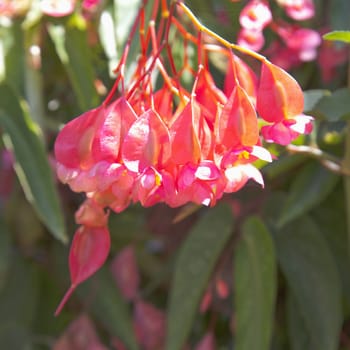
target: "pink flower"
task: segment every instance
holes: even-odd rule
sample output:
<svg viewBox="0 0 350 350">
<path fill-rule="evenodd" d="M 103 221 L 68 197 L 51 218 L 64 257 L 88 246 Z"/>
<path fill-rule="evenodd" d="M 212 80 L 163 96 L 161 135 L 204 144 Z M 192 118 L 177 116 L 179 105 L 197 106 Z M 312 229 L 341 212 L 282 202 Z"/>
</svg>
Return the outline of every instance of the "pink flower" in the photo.
<svg viewBox="0 0 350 350">
<path fill-rule="evenodd" d="M 42 12 L 46 15 L 53 17 L 62 17 L 70 15 L 74 11 L 75 5 L 76 0 L 42 0 L 40 3 L 40 7 Z"/>
<path fill-rule="evenodd" d="M 84 10 L 91 11 L 98 6 L 101 2 L 101 0 L 83 0 L 82 3 L 82 7 Z"/>
<path fill-rule="evenodd" d="M 303 62 L 306 61 L 310 61 L 315 59 L 317 55 L 317 47 L 321 44 L 322 40 L 320 35 L 317 31 L 310 29 L 305 28 L 301 28 L 297 26 L 277 26 L 277 32 L 281 37 L 288 48 L 293 51 L 290 54 L 298 57 L 299 60 Z"/>
<path fill-rule="evenodd" d="M 312 18 L 315 14 L 315 10 L 313 0 L 277 0 L 277 1 L 281 7 L 282 6 L 285 10 L 288 16 L 295 20 L 306 20 Z"/>
<path fill-rule="evenodd" d="M 260 51 L 263 46 L 264 46 L 265 40 L 262 32 L 258 30 L 252 30 L 243 28 L 239 31 L 238 36 L 237 43 L 241 46 L 242 46 L 254 51 Z"/>
<path fill-rule="evenodd" d="M 269 6 L 265 1 L 259 0 L 251 0 L 243 9 L 240 14 L 239 19 L 241 26 L 245 29 L 252 31 L 262 31 L 272 20 L 272 15 Z"/>
</svg>

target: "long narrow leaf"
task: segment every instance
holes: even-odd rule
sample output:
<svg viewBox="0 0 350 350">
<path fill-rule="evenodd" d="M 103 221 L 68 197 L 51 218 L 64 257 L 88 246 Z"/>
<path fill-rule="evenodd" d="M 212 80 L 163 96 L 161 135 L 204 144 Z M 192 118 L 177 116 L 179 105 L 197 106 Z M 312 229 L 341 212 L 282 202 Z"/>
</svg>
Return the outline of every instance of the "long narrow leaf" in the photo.
<svg viewBox="0 0 350 350">
<path fill-rule="evenodd" d="M 86 29 L 81 25 L 80 27 L 78 18 L 73 17 L 67 26 L 52 24 L 49 27 L 49 34 L 55 45 L 56 51 L 69 76 L 81 109 L 85 111 L 97 105 L 99 100 L 94 84 L 94 77 L 93 64 L 91 56 L 91 51 L 88 46 Z"/>
<path fill-rule="evenodd" d="M 44 148 L 35 130 L 36 126 L 27 115 L 25 110 L 21 107 L 19 99 L 7 84 L 0 84 L 0 125 L 4 131 L 4 141 L 7 147 L 13 150 L 16 158 L 15 169 L 27 198 L 34 206 L 42 220 L 55 237 L 65 242 L 67 239 L 65 232 L 63 216 L 60 207 L 57 192 L 53 180 L 52 174 Z"/>
<path fill-rule="evenodd" d="M 229 238 L 233 228 L 233 220 L 231 210 L 225 205 L 219 205 L 206 213 L 195 226 L 190 233 L 188 237 L 181 247 L 175 268 L 175 273 L 169 302 L 168 315 L 168 326 L 166 350 L 180 350 L 191 329 L 194 318 L 203 292 L 209 279 L 218 258 Z"/>
<path fill-rule="evenodd" d="M 236 249 L 234 264 L 235 300 L 235 318 L 236 322 L 235 345 L 235 350 L 268 350 L 270 347 L 276 291 L 276 261 L 273 241 L 270 234 L 261 220 L 255 217 L 251 217 L 243 224 L 242 237 Z"/>
<path fill-rule="evenodd" d="M 304 321 L 304 329 L 307 333 L 309 338 L 310 350 L 334 350 L 338 349 L 338 338 L 342 322 L 341 299 L 341 288 L 339 275 L 333 258 L 326 242 L 315 223 L 307 217 L 303 217 L 283 227 L 283 232 L 277 232 L 276 237 L 277 254 L 283 273 L 287 280 L 290 291 L 293 295 L 299 310 L 300 316 Z M 292 349 L 300 349 L 295 345 L 292 338 Z"/>
</svg>

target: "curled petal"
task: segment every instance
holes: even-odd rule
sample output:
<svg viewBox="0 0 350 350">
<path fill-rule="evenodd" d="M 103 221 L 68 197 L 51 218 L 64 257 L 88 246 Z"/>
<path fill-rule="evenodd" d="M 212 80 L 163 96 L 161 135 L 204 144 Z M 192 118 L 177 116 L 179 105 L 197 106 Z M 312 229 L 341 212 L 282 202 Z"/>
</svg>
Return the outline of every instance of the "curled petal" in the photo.
<svg viewBox="0 0 350 350">
<path fill-rule="evenodd" d="M 238 165 L 225 169 L 225 175 L 227 182 L 225 189 L 225 192 L 228 193 L 235 192 L 239 190 L 246 184 L 249 179 L 253 179 L 256 182 L 262 186 L 264 186 L 264 181 L 260 171 L 251 164 L 242 164 Z"/>
<path fill-rule="evenodd" d="M 292 124 L 288 122 L 279 122 L 272 125 L 267 125 L 262 127 L 261 132 L 264 139 L 268 142 L 273 142 L 284 146 L 289 144 L 300 134 L 295 131 L 293 131 L 290 126 Z"/>
</svg>

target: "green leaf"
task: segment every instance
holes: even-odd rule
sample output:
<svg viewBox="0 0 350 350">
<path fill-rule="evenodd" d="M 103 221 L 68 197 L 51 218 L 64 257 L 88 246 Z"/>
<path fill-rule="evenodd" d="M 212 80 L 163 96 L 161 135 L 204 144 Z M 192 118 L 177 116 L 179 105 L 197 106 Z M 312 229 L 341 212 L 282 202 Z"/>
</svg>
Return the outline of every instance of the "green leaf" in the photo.
<svg viewBox="0 0 350 350">
<path fill-rule="evenodd" d="M 333 92 L 332 94 L 326 95 L 318 101 L 314 108 L 322 117 L 328 121 L 334 122 L 335 121 L 349 119 L 350 117 L 350 108 L 349 104 L 350 98 L 350 90 L 347 88 L 342 88 Z"/>
<path fill-rule="evenodd" d="M 330 26 L 332 30 L 339 30 L 343 31 L 346 30 L 350 30 L 349 14 L 350 12 L 350 2 L 347 0 L 332 0 L 328 9 L 327 14 L 329 14 L 330 20 Z"/>
<path fill-rule="evenodd" d="M 296 301 L 300 315 L 305 324 L 305 330 L 309 338 L 310 347 L 307 347 L 308 350 L 334 350 L 338 349 L 339 334 L 342 322 L 341 297 L 341 289 L 340 280 L 336 265 L 326 242 L 315 223 L 309 218 L 305 216 L 283 227 L 283 231 L 276 232 L 275 239 L 278 259 L 283 273 L 287 281 L 288 286 Z"/>
<path fill-rule="evenodd" d="M 86 302 L 87 306 L 91 313 L 111 334 L 116 336 L 121 339 L 126 346 L 127 349 L 134 350 L 138 348 L 134 334 L 129 310 L 128 306 L 116 287 L 116 286 L 107 268 L 102 268 L 98 273 L 77 289 L 77 292 L 81 298 Z"/>
<path fill-rule="evenodd" d="M 168 309 L 168 327 L 166 345 L 166 350 L 177 350 L 181 349 L 189 333 L 202 295 L 205 289 L 214 267 L 232 232 L 233 226 L 233 219 L 231 211 L 229 207 L 223 204 L 219 204 L 205 213 L 196 224 L 181 247 L 177 258 L 172 286 L 170 293 Z"/>
<path fill-rule="evenodd" d="M 23 31 L 21 27 L 21 20 L 14 20 L 11 25 L 7 28 L 3 27 L 0 30 L 0 37 L 3 43 L 4 57 L 4 77 L 7 82 L 18 94 L 22 94 L 24 91 L 24 81 L 25 55 L 24 44 Z"/>
<path fill-rule="evenodd" d="M 296 299 L 293 294 L 289 291 L 287 297 L 286 308 L 287 318 L 288 332 L 291 348 L 293 350 L 307 350 L 305 349 L 311 350 L 310 339 L 307 332 L 305 323 L 301 313 L 299 309 L 299 306 Z"/>
<path fill-rule="evenodd" d="M 11 267 L 5 288 L 0 292 L 0 339 L 1 347 L 5 349 L 25 349 L 29 346 L 30 338 L 30 332 L 33 326 L 38 299 L 38 293 L 40 281 L 37 267 L 18 256 Z"/>
<path fill-rule="evenodd" d="M 321 232 L 325 238 L 336 262 L 341 280 L 342 281 L 344 297 L 347 304 L 348 312 L 350 312 L 350 277 L 348 265 L 350 260 L 348 246 L 347 227 L 345 205 L 345 193 L 343 184 L 341 181 L 338 185 L 321 205 L 317 206 L 312 212 L 312 216 L 317 223 Z"/>
<path fill-rule="evenodd" d="M 341 41 L 346 43 L 350 43 L 350 31 L 334 31 L 323 35 L 323 39 L 327 40 L 336 41 Z"/>
<path fill-rule="evenodd" d="M 69 76 L 80 107 L 84 111 L 95 107 L 99 102 L 99 98 L 94 85 L 95 74 L 93 70 L 93 65 L 90 48 L 87 41 L 87 32 L 83 20 L 78 16 L 73 16 L 66 25 L 50 24 L 48 28 L 50 36 L 55 45 L 56 51 Z"/>
<path fill-rule="evenodd" d="M 10 233 L 6 225 L 1 216 L 0 217 L 0 292 L 4 286 L 5 286 L 7 277 L 8 277 L 8 271 L 10 266 L 11 256 L 11 244 Z"/>
<path fill-rule="evenodd" d="M 242 238 L 237 245 L 234 263 L 235 305 L 235 318 L 236 322 L 235 345 L 235 350 L 266 350 L 270 349 L 276 291 L 276 262 L 274 245 L 270 234 L 261 220 L 256 217 L 251 217 L 244 222 L 242 233 Z"/>
<path fill-rule="evenodd" d="M 329 193 L 334 189 L 339 177 L 339 176 L 331 172 L 318 163 L 316 162 L 310 162 L 309 164 L 305 165 L 291 185 L 290 191 L 280 217 L 278 224 L 280 227 L 292 220 L 305 213 L 317 205 L 326 198 Z"/>
<path fill-rule="evenodd" d="M 316 89 L 312 90 L 308 90 L 303 92 L 304 96 L 304 110 L 305 112 L 312 111 L 317 104 L 323 97 L 330 96 L 331 94 L 332 93 L 328 90 L 320 89 Z"/>
<path fill-rule="evenodd" d="M 39 216 L 54 236 L 64 242 L 67 240 L 65 232 L 64 222 L 59 203 L 58 196 L 53 180 L 51 169 L 43 146 L 36 131 L 36 126 L 28 116 L 25 111 L 21 106 L 18 98 L 7 84 L 0 84 L 0 125 L 5 132 L 3 136 L 5 144 L 8 148 L 13 150 L 16 158 L 15 169 L 27 198 L 34 206 Z"/>
<path fill-rule="evenodd" d="M 282 156 L 276 160 L 268 164 L 262 168 L 263 174 L 271 179 L 274 179 L 281 176 L 285 178 L 287 174 L 288 174 L 294 169 L 298 167 L 302 164 L 308 159 L 305 155 L 301 154 L 294 154 L 292 155 L 288 155 Z"/>
</svg>

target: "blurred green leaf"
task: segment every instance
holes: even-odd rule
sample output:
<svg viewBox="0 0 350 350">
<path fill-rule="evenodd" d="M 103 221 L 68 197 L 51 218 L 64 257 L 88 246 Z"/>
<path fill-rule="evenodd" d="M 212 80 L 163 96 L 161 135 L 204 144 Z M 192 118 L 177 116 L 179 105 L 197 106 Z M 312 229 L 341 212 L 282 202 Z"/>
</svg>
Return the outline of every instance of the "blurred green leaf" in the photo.
<svg viewBox="0 0 350 350">
<path fill-rule="evenodd" d="M 288 327 L 288 333 L 291 346 L 291 350 L 313 350 L 310 343 L 310 339 L 307 332 L 304 320 L 300 311 L 298 303 L 293 294 L 289 291 L 286 302 L 287 323 Z"/>
<path fill-rule="evenodd" d="M 339 178 L 337 174 L 332 173 L 317 162 L 310 162 L 309 164 L 305 165 L 301 171 L 300 171 L 292 184 L 285 204 L 277 225 L 282 226 L 313 208 L 326 198 L 329 193 L 334 189 Z"/>
<path fill-rule="evenodd" d="M 332 95 L 330 94 L 332 93 L 328 90 L 320 89 L 316 89 L 312 90 L 308 90 L 303 92 L 304 96 L 304 110 L 305 112 L 312 111 L 320 100 L 324 97 Z"/>
<path fill-rule="evenodd" d="M 255 217 L 250 217 L 243 223 L 242 233 L 242 237 L 237 246 L 234 263 L 235 314 L 236 325 L 235 340 L 235 350 L 266 350 L 270 349 L 271 337 L 275 303 L 276 289 L 276 261 L 275 257 L 274 244 L 269 232 L 259 218 Z"/>
<path fill-rule="evenodd" d="M 36 126 L 27 115 L 25 110 L 21 107 L 19 99 L 7 84 L 0 84 L 0 124 L 6 133 L 3 136 L 6 146 L 13 150 L 16 158 L 15 169 L 27 198 L 35 207 L 40 217 L 54 236 L 64 242 L 67 240 L 62 213 L 60 207 L 58 197 L 49 163 L 42 144 L 40 141 L 36 132 Z"/>
<path fill-rule="evenodd" d="M 3 45 L 5 62 L 4 67 L 5 71 L 4 77 L 6 81 L 18 94 L 22 94 L 24 91 L 24 77 L 25 61 L 24 38 L 20 20 L 14 20 L 10 26 L 6 28 L 2 27 L 0 30 L 0 40 L 2 41 Z"/>
<path fill-rule="evenodd" d="M 328 40 L 335 41 L 339 41 L 347 43 L 350 43 L 350 31 L 334 31 L 323 35 L 323 39 Z"/>
<path fill-rule="evenodd" d="M 138 349 L 137 343 L 134 334 L 131 320 L 131 316 L 127 304 L 118 290 L 107 268 L 103 268 L 94 276 L 77 289 L 79 296 L 83 299 L 91 313 L 111 334 L 116 336 L 123 341 L 128 349 L 133 350 Z"/>
<path fill-rule="evenodd" d="M 280 176 L 286 177 L 291 171 L 304 163 L 308 159 L 306 155 L 300 154 L 295 154 L 291 155 L 284 155 L 263 167 L 262 170 L 263 174 L 271 179 L 274 179 Z"/>
<path fill-rule="evenodd" d="M 340 31 L 350 30 L 350 23 L 349 19 L 350 7 L 350 2 L 347 0 L 332 0 L 329 7 L 328 12 L 330 16 L 330 22 L 332 31 L 333 30 L 342 30 Z"/>
<path fill-rule="evenodd" d="M 301 318 L 305 321 L 305 330 L 308 334 L 310 347 L 306 348 L 309 350 L 334 350 L 338 349 L 338 338 L 342 322 L 341 297 L 341 288 L 339 276 L 335 263 L 326 242 L 315 223 L 309 218 L 304 216 L 283 227 L 283 230 L 279 231 L 275 234 L 275 241 L 277 249 L 277 255 L 283 273 L 287 281 L 290 290 L 295 298 Z"/>
<path fill-rule="evenodd" d="M 342 181 L 338 185 L 321 205 L 317 206 L 312 212 L 312 216 L 317 223 L 320 231 L 324 236 L 336 262 L 343 286 L 343 291 L 344 297 L 347 303 L 348 313 L 350 313 L 350 280 L 349 267 L 348 269 L 350 258 L 348 248 L 347 227 L 345 205 L 345 193 L 343 183 Z"/>
<path fill-rule="evenodd" d="M 0 292 L 4 286 L 5 286 L 11 259 L 11 244 L 10 233 L 6 225 L 1 216 L 0 217 Z"/>
<path fill-rule="evenodd" d="M 335 121 L 349 119 L 350 117 L 350 107 L 349 103 L 350 99 L 350 89 L 346 88 L 341 88 L 331 93 L 333 94 L 326 95 L 322 98 L 319 101 L 314 107 L 314 110 L 318 113 L 328 121 L 334 122 Z"/>
<path fill-rule="evenodd" d="M 233 219 L 231 209 L 226 205 L 220 204 L 205 213 L 196 224 L 185 241 L 182 245 L 175 265 L 175 269 L 172 286 L 170 293 L 168 309 L 168 326 L 166 348 L 168 350 L 177 350 L 181 349 L 189 333 L 203 292 L 212 273 L 213 269 L 233 230 Z"/>
<path fill-rule="evenodd" d="M 35 316 L 38 299 L 38 294 L 39 276 L 36 267 L 18 256 L 14 261 L 10 271 L 6 286 L 0 293 L 0 343 L 2 348 L 7 349 L 30 349 L 29 345 L 30 339 L 30 333 Z"/>
<path fill-rule="evenodd" d="M 78 16 L 73 16 L 66 25 L 54 24 L 50 24 L 48 28 L 50 36 L 55 45 L 56 51 L 69 76 L 80 107 L 84 111 L 96 107 L 99 102 L 99 98 L 94 84 L 95 74 L 93 68 L 93 64 L 91 54 L 87 39 L 87 32 L 83 20 Z"/>
</svg>

